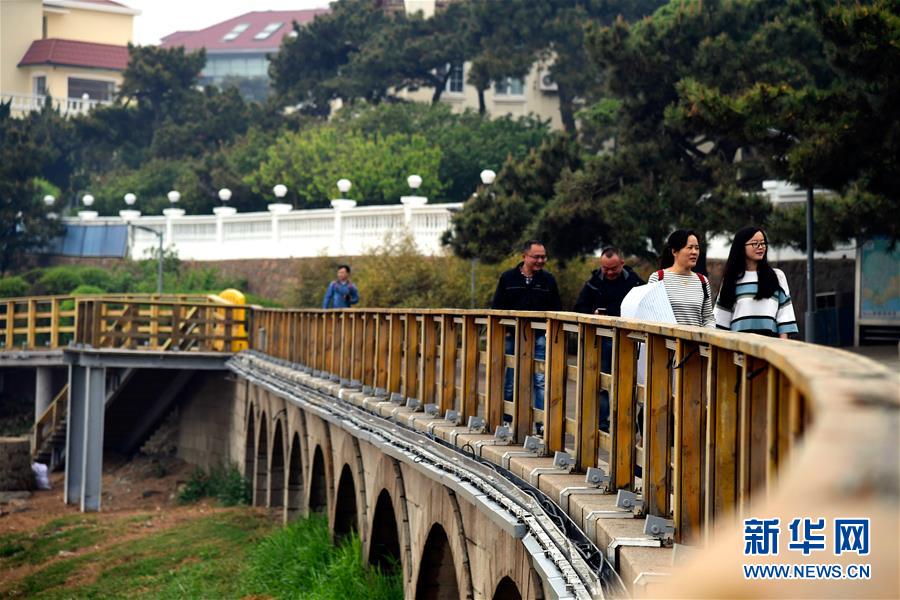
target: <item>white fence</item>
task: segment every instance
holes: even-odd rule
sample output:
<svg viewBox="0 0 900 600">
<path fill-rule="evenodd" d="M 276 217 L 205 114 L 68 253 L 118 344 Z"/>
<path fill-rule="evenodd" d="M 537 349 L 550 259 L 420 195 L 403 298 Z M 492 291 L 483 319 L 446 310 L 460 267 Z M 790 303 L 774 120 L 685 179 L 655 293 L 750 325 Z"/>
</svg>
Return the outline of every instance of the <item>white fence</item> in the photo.
<svg viewBox="0 0 900 600">
<path fill-rule="evenodd" d="M 42 110 L 48 96 L 33 94 L 19 94 L 13 93 L 0 95 L 0 103 L 10 103 L 10 113 L 14 116 L 20 116 L 28 112 Z M 81 98 L 63 98 L 51 97 L 52 108 L 65 115 L 85 114 L 97 106 L 110 105 L 110 101 L 93 100 L 86 96 Z"/>
<path fill-rule="evenodd" d="M 206 215 L 184 215 L 178 210 L 166 209 L 166 216 L 141 216 L 129 219 L 130 223 L 163 232 L 165 247 L 174 249 L 182 260 L 210 260 L 364 255 L 384 243 L 387 235 L 410 233 L 420 252 L 430 255 L 442 253 L 441 236 L 450 226 L 451 213 L 461 208 L 462 203 L 426 204 L 423 198 L 409 197 L 415 201 L 397 205 L 355 207 L 354 201 L 338 201 L 335 208 L 281 212 L 277 211 L 245 213 Z M 158 247 L 158 236 L 137 228 L 130 228 L 129 245 L 131 258 L 146 258 L 148 250 Z M 79 222 L 100 225 L 123 224 L 122 217 L 97 217 L 91 214 L 88 221 L 65 219 L 71 223 Z"/>
</svg>

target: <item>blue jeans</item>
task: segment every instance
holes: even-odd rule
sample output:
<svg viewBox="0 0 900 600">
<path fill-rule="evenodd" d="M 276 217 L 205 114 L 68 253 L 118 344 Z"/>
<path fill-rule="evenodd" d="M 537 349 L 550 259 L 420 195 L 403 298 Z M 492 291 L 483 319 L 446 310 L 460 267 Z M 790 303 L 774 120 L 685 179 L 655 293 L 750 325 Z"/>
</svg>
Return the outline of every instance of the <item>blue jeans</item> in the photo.
<svg viewBox="0 0 900 600">
<path fill-rule="evenodd" d="M 544 410 L 545 377 L 545 373 L 534 373 L 532 395 L 533 407 L 540 410 Z M 543 334 L 536 334 L 534 342 L 534 360 L 545 360 L 546 354 L 546 336 Z M 513 390 L 514 370 L 506 367 L 504 379 L 504 399 L 507 401 L 513 401 Z M 513 355 L 515 350 L 515 339 L 513 333 L 507 333 L 505 337 L 505 347 L 504 352 L 508 355 Z"/>
</svg>

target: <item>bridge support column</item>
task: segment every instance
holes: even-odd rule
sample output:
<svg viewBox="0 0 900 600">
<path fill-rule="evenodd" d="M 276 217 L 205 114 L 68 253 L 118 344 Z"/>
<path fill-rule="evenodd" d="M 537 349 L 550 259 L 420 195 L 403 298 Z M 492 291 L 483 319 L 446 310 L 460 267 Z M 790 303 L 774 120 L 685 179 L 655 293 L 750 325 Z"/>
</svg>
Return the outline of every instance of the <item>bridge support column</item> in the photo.
<svg viewBox="0 0 900 600">
<path fill-rule="evenodd" d="M 53 399 L 52 379 L 52 369 L 49 367 L 36 367 L 35 390 L 35 423 L 40 418 L 50 405 Z"/>
<path fill-rule="evenodd" d="M 69 376 L 69 404 L 67 430 L 65 489 L 65 502 L 70 505 L 78 502 L 83 512 L 100 510 L 104 419 L 106 389 L 105 391 L 106 370 L 102 367 L 87 367 L 71 365 Z"/>
</svg>

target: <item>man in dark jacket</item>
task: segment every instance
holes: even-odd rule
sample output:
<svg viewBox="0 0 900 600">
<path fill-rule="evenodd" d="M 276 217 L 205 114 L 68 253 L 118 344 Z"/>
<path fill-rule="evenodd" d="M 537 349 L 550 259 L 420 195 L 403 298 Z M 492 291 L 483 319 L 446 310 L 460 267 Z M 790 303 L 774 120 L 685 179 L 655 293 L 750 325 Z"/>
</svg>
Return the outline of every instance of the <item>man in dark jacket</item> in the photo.
<svg viewBox="0 0 900 600">
<path fill-rule="evenodd" d="M 584 285 L 574 307 L 575 312 L 613 316 L 620 316 L 621 302 L 630 290 L 645 283 L 631 268 L 625 265 L 621 252 L 618 248 L 608 247 L 601 252 L 599 269 L 593 271 L 591 277 Z"/>
<path fill-rule="evenodd" d="M 515 267 L 501 274 L 491 305 L 491 309 L 529 311 L 561 311 L 561 302 L 555 278 L 544 270 L 547 258 L 546 250 L 541 242 L 536 240 L 529 240 L 522 247 L 522 261 Z"/>
<path fill-rule="evenodd" d="M 491 305 L 491 309 L 526 311 L 561 311 L 561 302 L 555 278 L 544 270 L 547 258 L 547 254 L 544 245 L 539 240 L 529 240 L 522 245 L 522 261 L 515 267 L 501 274 Z M 535 409 L 544 410 L 545 373 L 535 373 L 533 383 L 533 405 Z M 534 359 L 540 361 L 546 360 L 546 336 L 538 333 L 534 340 Z M 505 374 L 504 391 L 504 399 L 510 402 L 513 398 L 513 371 L 507 367 Z M 514 354 L 515 340 L 513 334 L 507 333 L 505 340 L 505 353 L 509 355 Z M 537 433 L 541 433 L 542 423 L 535 423 Z"/>
<path fill-rule="evenodd" d="M 631 268 L 625 265 L 621 250 L 614 247 L 606 247 L 601 252 L 599 269 L 593 271 L 591 277 L 584 285 L 573 309 L 576 312 L 613 316 L 621 316 L 621 303 L 630 290 L 645 283 Z M 601 343 L 601 372 L 611 373 L 612 338 L 603 337 Z M 600 394 L 600 430 L 609 431 L 609 416 L 610 412 L 608 391 L 602 390 Z"/>
</svg>

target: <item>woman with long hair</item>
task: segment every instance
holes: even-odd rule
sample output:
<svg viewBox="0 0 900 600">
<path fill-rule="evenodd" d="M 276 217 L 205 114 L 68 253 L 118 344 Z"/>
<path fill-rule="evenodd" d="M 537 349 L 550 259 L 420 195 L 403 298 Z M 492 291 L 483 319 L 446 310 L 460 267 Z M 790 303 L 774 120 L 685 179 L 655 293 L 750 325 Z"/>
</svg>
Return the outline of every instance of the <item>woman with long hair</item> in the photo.
<svg viewBox="0 0 900 600">
<path fill-rule="evenodd" d="M 648 279 L 648 284 L 662 281 L 678 324 L 711 327 L 715 326 L 711 301 L 710 283 L 706 277 L 693 271 L 700 255 L 699 238 L 693 230 L 676 230 L 669 237 L 660 261 L 661 269 L 652 274 Z"/>
<path fill-rule="evenodd" d="M 786 277 L 782 271 L 769 265 L 767 258 L 768 239 L 761 227 L 747 226 L 736 232 L 725 267 L 720 291 L 714 311 L 717 328 L 740 332 L 748 332 L 784 338 L 798 331 Z"/>
</svg>

